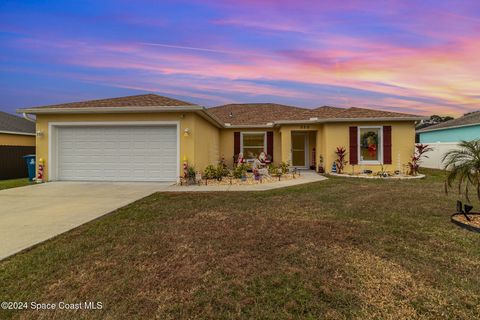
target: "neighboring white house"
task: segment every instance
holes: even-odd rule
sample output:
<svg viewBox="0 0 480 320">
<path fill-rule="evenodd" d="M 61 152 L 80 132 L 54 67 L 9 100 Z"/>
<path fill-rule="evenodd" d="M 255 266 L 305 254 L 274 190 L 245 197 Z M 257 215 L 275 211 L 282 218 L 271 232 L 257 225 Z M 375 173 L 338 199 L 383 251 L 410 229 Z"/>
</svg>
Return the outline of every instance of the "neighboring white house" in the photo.
<svg viewBox="0 0 480 320">
<path fill-rule="evenodd" d="M 468 141 L 480 139 L 480 111 L 476 111 L 465 115 L 462 117 L 435 125 L 422 129 L 418 130 L 419 138 L 419 142 L 423 144 L 427 144 L 433 148 L 433 151 L 427 154 L 428 158 L 422 159 L 422 166 L 429 168 L 435 168 L 442 169 L 443 167 L 441 160 L 445 153 L 453 149 L 457 148 L 459 142 L 463 140 Z"/>
</svg>

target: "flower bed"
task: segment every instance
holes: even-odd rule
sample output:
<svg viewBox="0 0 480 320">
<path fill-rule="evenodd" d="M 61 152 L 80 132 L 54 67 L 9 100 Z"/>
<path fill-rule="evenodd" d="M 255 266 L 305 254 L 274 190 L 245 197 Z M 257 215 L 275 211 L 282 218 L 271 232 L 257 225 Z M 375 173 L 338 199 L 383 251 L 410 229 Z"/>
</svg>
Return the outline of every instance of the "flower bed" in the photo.
<svg viewBox="0 0 480 320">
<path fill-rule="evenodd" d="M 184 179 L 182 178 L 178 185 L 249 185 L 265 183 L 274 183 L 280 181 L 295 179 L 300 177 L 300 173 L 289 173 L 283 174 L 279 176 L 262 176 L 257 180 L 252 173 L 247 173 L 246 178 L 244 179 L 239 179 L 231 177 L 224 177 L 220 180 L 214 179 L 202 179 L 196 182 L 190 181 L 190 184 Z"/>
<path fill-rule="evenodd" d="M 359 173 L 351 174 L 344 173 L 340 174 L 336 173 L 331 173 L 328 175 L 334 176 L 352 178 L 356 178 L 377 179 L 421 179 L 425 177 L 425 175 L 423 174 L 419 174 L 414 176 L 410 175 L 400 174 L 393 174 L 387 173 L 386 177 L 381 175 L 375 174 L 371 174 Z"/>
</svg>

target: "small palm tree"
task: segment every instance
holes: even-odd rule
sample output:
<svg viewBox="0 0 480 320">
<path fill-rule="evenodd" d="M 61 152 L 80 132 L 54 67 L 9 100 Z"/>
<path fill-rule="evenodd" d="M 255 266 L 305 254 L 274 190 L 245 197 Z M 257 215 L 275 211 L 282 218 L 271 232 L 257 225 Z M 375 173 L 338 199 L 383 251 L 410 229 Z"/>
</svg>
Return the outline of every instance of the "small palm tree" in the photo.
<svg viewBox="0 0 480 320">
<path fill-rule="evenodd" d="M 471 186 L 476 190 L 477 197 L 480 201 L 480 139 L 477 140 L 469 141 L 461 141 L 459 144 L 459 148 L 448 152 L 443 156 L 442 161 L 446 170 L 449 170 L 445 183 L 445 191 L 448 192 L 448 189 L 451 188 L 454 183 L 458 178 L 458 186 L 459 194 L 462 194 L 462 188 L 465 192 L 465 198 L 470 203 L 469 192 Z"/>
</svg>

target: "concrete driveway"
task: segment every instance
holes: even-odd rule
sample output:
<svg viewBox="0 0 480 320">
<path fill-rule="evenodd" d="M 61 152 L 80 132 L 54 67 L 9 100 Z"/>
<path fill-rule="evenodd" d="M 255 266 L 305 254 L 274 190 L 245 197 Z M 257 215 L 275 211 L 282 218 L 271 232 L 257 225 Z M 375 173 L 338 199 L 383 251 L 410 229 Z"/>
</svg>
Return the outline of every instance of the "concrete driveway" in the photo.
<svg viewBox="0 0 480 320">
<path fill-rule="evenodd" d="M 167 188 L 172 183 L 134 183 L 74 182 L 53 182 L 44 184 L 9 189 L 0 191 L 0 260 L 24 249 L 62 233 L 153 193 Z"/>
</svg>

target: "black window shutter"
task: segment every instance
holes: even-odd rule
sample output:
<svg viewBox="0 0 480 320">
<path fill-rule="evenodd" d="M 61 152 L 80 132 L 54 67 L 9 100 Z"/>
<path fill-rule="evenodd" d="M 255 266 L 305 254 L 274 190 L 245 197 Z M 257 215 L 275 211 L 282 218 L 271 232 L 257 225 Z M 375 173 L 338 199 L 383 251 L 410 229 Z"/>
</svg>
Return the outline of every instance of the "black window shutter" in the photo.
<svg viewBox="0 0 480 320">
<path fill-rule="evenodd" d="M 349 161 L 351 165 L 355 165 L 358 164 L 358 127 L 354 126 L 350 127 L 349 128 Z"/>
</svg>

